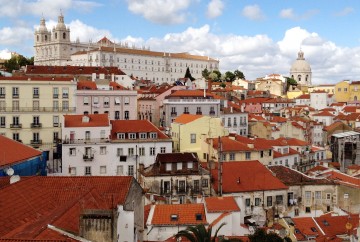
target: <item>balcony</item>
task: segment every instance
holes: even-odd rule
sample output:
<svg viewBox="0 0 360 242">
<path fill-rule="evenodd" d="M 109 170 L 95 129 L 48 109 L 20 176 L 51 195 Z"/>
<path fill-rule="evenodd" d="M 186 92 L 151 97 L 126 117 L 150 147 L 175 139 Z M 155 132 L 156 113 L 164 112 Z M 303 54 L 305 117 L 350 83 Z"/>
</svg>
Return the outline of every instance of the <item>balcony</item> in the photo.
<svg viewBox="0 0 360 242">
<path fill-rule="evenodd" d="M 185 111 L 184 111 L 183 114 L 189 114 L 188 110 L 187 112 Z"/>
<path fill-rule="evenodd" d="M 94 157 L 94 154 L 84 154 L 83 156 L 83 160 L 86 162 L 91 161 L 93 161 Z"/>
<path fill-rule="evenodd" d="M 53 94 L 53 98 L 56 99 L 58 99 L 59 94 L 58 96 L 58 94 Z"/>
<path fill-rule="evenodd" d="M 38 94 L 33 94 L 33 98 L 39 98 L 40 95 Z"/>
<path fill-rule="evenodd" d="M 42 123 L 31 123 L 31 128 L 42 128 Z"/>
<path fill-rule="evenodd" d="M 10 128 L 13 129 L 21 129 L 22 128 L 22 124 L 18 124 L 20 123 L 16 124 L 10 124 Z"/>
<path fill-rule="evenodd" d="M 171 116 L 177 116 L 177 112 L 171 112 Z"/>
<path fill-rule="evenodd" d="M 211 111 L 210 110 L 209 115 L 215 115 L 215 111 Z"/>
<path fill-rule="evenodd" d="M 0 98 L 3 99 L 7 96 L 4 94 L 0 94 Z"/>
<path fill-rule="evenodd" d="M 62 144 L 89 144 L 104 143 L 108 143 L 111 141 L 107 138 L 95 138 L 93 139 L 67 139 L 63 140 Z"/>
<path fill-rule="evenodd" d="M 14 94 L 13 93 L 12 98 L 17 99 L 19 98 L 19 94 Z"/>
<path fill-rule="evenodd" d="M 171 190 L 169 189 L 161 188 L 160 196 L 161 195 L 171 195 Z"/>
<path fill-rule="evenodd" d="M 68 94 L 62 94 L 62 98 L 67 99 L 68 99 Z"/>
<path fill-rule="evenodd" d="M 30 144 L 33 145 L 41 145 L 42 144 L 42 140 L 37 140 L 39 139 L 35 140 L 30 140 Z"/>
</svg>

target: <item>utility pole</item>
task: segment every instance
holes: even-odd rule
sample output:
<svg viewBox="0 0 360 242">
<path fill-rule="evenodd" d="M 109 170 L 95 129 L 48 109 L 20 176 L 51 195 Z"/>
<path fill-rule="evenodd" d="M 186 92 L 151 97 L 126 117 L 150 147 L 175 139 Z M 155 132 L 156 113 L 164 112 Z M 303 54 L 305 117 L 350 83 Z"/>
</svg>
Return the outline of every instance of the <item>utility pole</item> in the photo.
<svg viewBox="0 0 360 242">
<path fill-rule="evenodd" d="M 218 140 L 218 155 L 219 153 L 218 162 L 218 195 L 221 196 L 222 196 L 222 157 L 222 145 L 221 138 L 219 135 Z"/>
</svg>

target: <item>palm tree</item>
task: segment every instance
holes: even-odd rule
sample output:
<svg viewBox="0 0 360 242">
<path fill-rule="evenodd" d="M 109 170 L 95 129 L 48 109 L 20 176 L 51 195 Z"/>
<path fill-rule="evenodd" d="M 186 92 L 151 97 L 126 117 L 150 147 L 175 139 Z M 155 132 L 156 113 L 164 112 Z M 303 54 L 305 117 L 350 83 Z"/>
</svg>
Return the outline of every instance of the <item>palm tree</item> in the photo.
<svg viewBox="0 0 360 242">
<path fill-rule="evenodd" d="M 191 242 L 215 242 L 217 238 L 217 235 L 219 231 L 225 224 L 226 223 L 222 223 L 216 231 L 214 236 L 213 237 L 211 236 L 212 232 L 212 228 L 211 224 L 207 229 L 204 224 L 200 224 L 195 226 L 191 226 L 184 230 L 179 231 L 175 236 L 177 238 L 184 237 L 190 241 Z M 233 239 L 223 239 L 218 241 L 236 241 L 241 242 L 241 240 Z"/>
</svg>

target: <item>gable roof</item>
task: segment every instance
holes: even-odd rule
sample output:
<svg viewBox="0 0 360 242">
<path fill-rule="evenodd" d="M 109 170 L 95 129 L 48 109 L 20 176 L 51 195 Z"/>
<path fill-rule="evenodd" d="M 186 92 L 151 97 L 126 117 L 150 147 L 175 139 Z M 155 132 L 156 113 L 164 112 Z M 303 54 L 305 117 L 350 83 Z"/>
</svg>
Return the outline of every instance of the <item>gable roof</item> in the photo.
<svg viewBox="0 0 360 242">
<path fill-rule="evenodd" d="M 105 176 L 97 177 L 93 176 L 71 177 L 51 177 L 35 176 L 24 179 L 0 189 L 0 203 L 2 207 L 0 215 L 0 237 L 17 238 L 34 238 L 46 229 L 48 224 L 52 225 L 75 234 L 79 234 L 79 217 L 81 212 L 85 209 L 100 209 L 109 210 L 113 209 L 114 205 L 125 203 L 130 187 L 135 178 L 128 176 Z"/>
<path fill-rule="evenodd" d="M 41 152 L 31 147 L 25 145 L 17 141 L 8 138 L 4 136 L 0 135 L 0 147 L 4 147 L 1 149 L 0 160 L 0 167 L 3 166 L 10 165 L 27 160 L 37 157 L 41 155 Z"/>
<path fill-rule="evenodd" d="M 358 227 L 359 223 L 359 215 L 357 214 L 353 214 L 341 216 L 332 216 L 332 214 L 324 214 L 323 216 L 317 217 L 314 218 L 318 225 L 322 229 L 326 236 L 341 235 L 349 233 L 346 227 L 346 224 L 349 223 L 353 226 L 351 227 L 354 228 Z"/>
<path fill-rule="evenodd" d="M 240 211 L 240 209 L 235 200 L 234 197 L 230 196 L 228 197 L 209 197 L 205 198 L 205 204 L 207 212 L 211 213 L 226 212 L 236 211 Z"/>
<path fill-rule="evenodd" d="M 155 206 L 153 216 L 151 222 L 152 225 L 177 225 L 175 226 L 182 225 L 187 225 L 206 224 L 207 222 L 205 214 L 204 204 L 159 204 Z M 173 220 L 172 218 L 173 215 Z"/>
<path fill-rule="evenodd" d="M 198 119 L 204 117 L 203 115 L 185 114 L 182 114 L 176 118 L 173 122 L 182 124 L 186 124 Z"/>
<path fill-rule="evenodd" d="M 109 119 L 108 114 L 89 114 L 87 115 L 64 115 L 64 127 L 68 128 L 69 127 L 105 127 L 109 126 Z M 86 116 L 87 117 L 89 118 L 87 120 Z"/>
<path fill-rule="evenodd" d="M 263 165 L 259 161 L 256 160 L 252 161 L 245 161 L 223 162 L 222 165 L 222 169 L 223 173 L 222 180 L 223 181 L 222 190 L 224 193 L 241 192 L 261 191 L 268 190 L 276 190 L 287 189 L 288 187 L 284 184 L 277 178 Z M 218 191 L 218 168 L 210 170 L 214 179 L 213 184 L 215 191 Z"/>
<path fill-rule="evenodd" d="M 334 115 L 328 111 L 322 111 L 316 114 L 313 114 L 313 116 L 327 116 L 325 117 L 329 116 L 332 117 L 336 116 Z"/>
<path fill-rule="evenodd" d="M 330 171 L 322 173 L 329 179 L 335 180 L 336 181 L 343 185 L 358 188 L 360 188 L 360 178 L 353 177 L 343 173 L 339 171 L 332 170 Z"/>
<path fill-rule="evenodd" d="M 152 132 L 156 132 L 157 134 L 157 139 L 169 139 L 169 137 L 167 136 L 162 132 L 153 124 L 150 121 L 146 120 L 111 120 L 112 129 L 111 132 L 112 139 L 117 139 L 116 134 L 119 133 L 134 133 L 147 132 L 145 133 Z"/>
<path fill-rule="evenodd" d="M 306 240 L 310 237 L 317 237 L 323 235 L 323 234 L 321 230 L 313 219 L 312 217 L 294 217 L 292 219 L 294 223 L 295 231 L 294 229 L 294 234 L 297 240 L 301 241 Z"/>
</svg>

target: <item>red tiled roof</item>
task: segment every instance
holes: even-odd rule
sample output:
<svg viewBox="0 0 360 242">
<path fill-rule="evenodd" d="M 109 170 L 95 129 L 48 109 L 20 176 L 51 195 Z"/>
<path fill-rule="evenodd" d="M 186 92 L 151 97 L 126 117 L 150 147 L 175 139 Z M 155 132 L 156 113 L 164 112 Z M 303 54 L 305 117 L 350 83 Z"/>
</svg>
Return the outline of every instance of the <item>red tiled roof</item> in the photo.
<svg viewBox="0 0 360 242">
<path fill-rule="evenodd" d="M 1 76 L 0 81 L 37 81 L 55 82 L 57 81 L 66 82 L 72 82 L 73 80 L 73 78 L 65 77 L 51 77 L 53 78 L 45 77 L 37 77 L 19 76 L 15 76 L 7 77 Z"/>
<path fill-rule="evenodd" d="M 41 66 L 27 65 L 26 67 L 25 74 L 28 75 L 40 74 L 55 75 L 68 75 L 72 76 L 77 75 L 90 75 L 93 73 L 102 74 L 106 74 L 125 75 L 125 73 L 118 68 L 116 67 L 104 67 L 82 66 Z"/>
<path fill-rule="evenodd" d="M 357 187 L 355 188 L 360 188 L 360 179 L 358 178 L 352 177 L 343 173 L 336 171 L 332 171 L 326 172 L 323 174 L 328 176 L 326 178 L 334 180 L 346 186 Z"/>
<path fill-rule="evenodd" d="M 186 114 L 181 114 L 181 115 L 177 117 L 174 121 L 175 123 L 186 124 L 203 117 L 203 115 Z"/>
<path fill-rule="evenodd" d="M 359 107 L 355 106 L 346 106 L 342 109 L 344 112 L 351 113 L 355 113 Z"/>
<path fill-rule="evenodd" d="M 323 234 L 320 229 L 315 222 L 312 217 L 294 217 L 292 219 L 294 223 L 295 230 L 294 234 L 297 240 L 301 241 L 306 240 L 308 236 L 312 236 L 316 237 L 322 235 L 324 235 Z"/>
<path fill-rule="evenodd" d="M 203 204 L 159 204 L 155 206 L 153 217 L 151 223 L 153 225 L 186 225 L 207 224 L 206 219 L 205 212 Z M 177 219 L 172 219 L 172 215 L 176 215 Z M 199 216 L 197 221 L 197 214 L 201 215 L 201 220 Z"/>
<path fill-rule="evenodd" d="M 175 91 L 166 97 L 204 97 L 204 91 L 200 90 L 178 90 L 176 91 Z M 213 97 L 213 94 L 205 93 L 206 97 Z"/>
<path fill-rule="evenodd" d="M 360 170 L 360 166 L 355 164 L 353 165 L 351 165 L 347 167 L 347 169 L 356 170 Z"/>
<path fill-rule="evenodd" d="M 162 132 L 153 124 L 147 120 L 111 120 L 112 129 L 111 131 L 111 135 L 112 139 L 117 139 L 116 134 L 119 133 L 134 133 L 147 132 L 145 133 L 152 132 L 156 132 L 157 134 L 157 138 L 160 139 L 169 139 L 169 137 L 167 136 Z"/>
<path fill-rule="evenodd" d="M 209 197 L 205 198 L 205 204 L 207 212 L 213 213 L 222 212 L 240 211 L 240 209 L 237 204 L 234 198 L 235 197 L 230 196 L 228 197 Z"/>
<path fill-rule="evenodd" d="M 108 127 L 110 123 L 109 122 L 108 114 L 90 114 L 88 115 L 64 115 L 64 123 L 65 121 L 64 127 L 68 128 L 69 127 Z M 90 118 L 88 119 L 90 120 L 86 121 L 86 117 Z"/>
<path fill-rule="evenodd" d="M 297 97 L 295 98 L 298 99 L 310 99 L 310 94 L 303 94 Z"/>
<path fill-rule="evenodd" d="M 228 137 L 222 136 L 224 137 L 220 137 L 222 146 L 222 150 L 223 152 L 238 151 L 249 151 L 254 150 L 254 149 L 247 146 L 247 145 L 240 142 L 232 139 Z M 219 139 L 217 138 L 213 138 L 213 148 L 216 149 L 218 148 Z"/>
<path fill-rule="evenodd" d="M 224 193 L 248 192 L 253 191 L 274 190 L 278 190 L 287 189 L 287 186 L 285 185 L 277 178 L 263 165 L 258 161 L 245 161 L 223 162 L 222 165 L 223 174 L 222 179 L 223 182 L 222 189 Z M 218 191 L 218 169 L 212 169 L 211 171 L 214 178 L 213 185 L 215 190 Z"/>
<path fill-rule="evenodd" d="M 97 90 L 97 86 L 95 82 L 91 81 L 80 81 L 78 82 L 77 83 L 77 90 Z"/>
<path fill-rule="evenodd" d="M 275 151 L 277 150 L 273 150 L 273 157 L 276 158 L 284 157 L 294 155 L 299 154 L 299 152 L 291 148 L 289 148 L 289 152 L 287 153 L 283 153 L 285 154 Z"/>
<path fill-rule="evenodd" d="M 337 127 L 347 125 L 340 121 L 335 121 L 335 122 L 329 125 L 324 127 L 323 130 L 326 131 L 330 131 L 336 128 Z"/>
<path fill-rule="evenodd" d="M 2 147 L 0 157 L 0 167 L 3 166 L 10 165 L 27 160 L 37 157 L 41 155 L 41 152 L 31 147 L 25 145 L 17 141 L 15 141 L 4 136 L 0 135 L 0 147 Z"/>
<path fill-rule="evenodd" d="M 332 117 L 336 116 L 334 115 L 328 111 L 323 111 L 316 114 L 313 114 L 313 116 L 328 116 Z"/>
<path fill-rule="evenodd" d="M 0 189 L 0 203 L 2 207 L 0 215 L 0 238 L 35 238 L 45 230 L 49 223 L 63 230 L 78 234 L 79 232 L 79 219 L 81 212 L 85 209 L 93 209 L 112 210 L 116 204 L 124 204 L 134 177 L 126 176 L 118 176 L 112 177 L 108 176 L 94 177 L 96 176 L 60 177 L 46 177 L 36 176 L 23 179 L 15 183 Z"/>
<path fill-rule="evenodd" d="M 319 217 L 314 218 L 317 223 L 321 228 L 324 232 L 326 236 L 330 236 L 347 234 L 349 232 L 346 228 L 346 224 L 349 223 L 353 226 L 351 227 L 354 228 L 358 227 L 359 223 L 359 215 L 357 214 L 353 214 L 341 216 L 333 216 L 326 214 Z"/>
<path fill-rule="evenodd" d="M 113 81 L 109 82 L 109 86 L 113 88 L 113 90 L 127 90 L 127 88 L 123 87 L 123 86 L 116 82 L 111 82 Z"/>
</svg>

